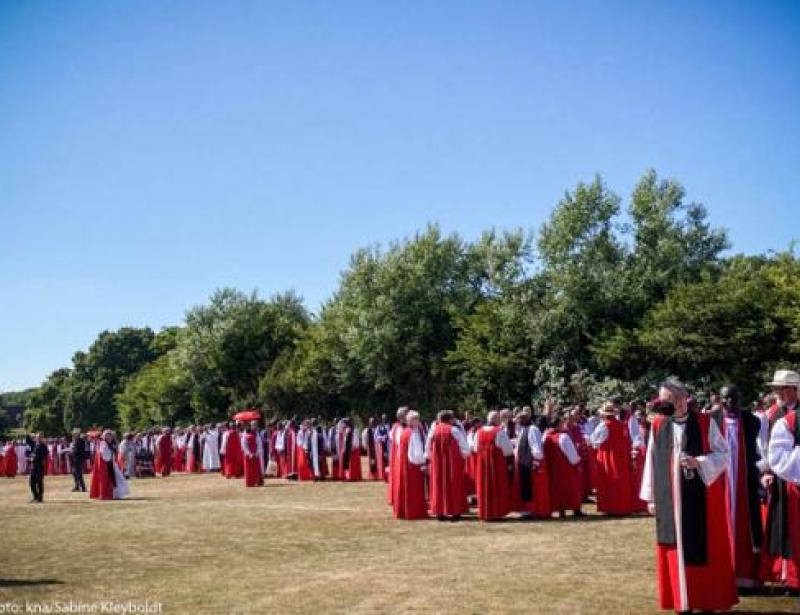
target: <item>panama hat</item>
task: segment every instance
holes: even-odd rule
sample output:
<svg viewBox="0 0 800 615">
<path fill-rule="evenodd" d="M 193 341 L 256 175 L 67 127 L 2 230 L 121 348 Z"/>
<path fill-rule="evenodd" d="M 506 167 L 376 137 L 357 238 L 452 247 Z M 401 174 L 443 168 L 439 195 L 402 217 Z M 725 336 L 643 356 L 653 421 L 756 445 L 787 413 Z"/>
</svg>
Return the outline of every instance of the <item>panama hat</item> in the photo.
<svg viewBox="0 0 800 615">
<path fill-rule="evenodd" d="M 767 384 L 772 387 L 800 387 L 800 374 L 791 370 L 777 370 L 774 374 L 773 381 Z"/>
</svg>

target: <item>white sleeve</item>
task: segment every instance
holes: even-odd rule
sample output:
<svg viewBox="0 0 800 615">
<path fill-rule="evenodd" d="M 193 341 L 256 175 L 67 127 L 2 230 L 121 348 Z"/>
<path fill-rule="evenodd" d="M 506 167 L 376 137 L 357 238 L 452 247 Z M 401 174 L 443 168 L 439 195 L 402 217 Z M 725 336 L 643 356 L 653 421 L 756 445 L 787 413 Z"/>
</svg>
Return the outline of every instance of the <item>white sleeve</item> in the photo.
<svg viewBox="0 0 800 615">
<path fill-rule="evenodd" d="M 711 449 L 710 453 L 696 457 L 698 464 L 698 472 L 702 480 L 707 486 L 712 484 L 728 467 L 729 457 L 730 453 L 727 441 L 718 428 L 715 420 L 711 419 L 709 422 L 709 442 Z"/>
<path fill-rule="evenodd" d="M 219 453 L 225 455 L 229 437 L 231 432 L 230 430 L 226 431 L 225 431 L 222 437 L 222 441 Z"/>
<path fill-rule="evenodd" d="M 608 427 L 604 421 L 597 425 L 589 436 L 589 440 L 591 444 L 594 448 L 598 448 L 608 439 L 609 433 Z"/>
<path fill-rule="evenodd" d="M 409 444 L 408 454 L 408 458 L 410 462 L 416 465 L 423 465 L 425 462 L 425 454 L 424 443 L 422 442 L 422 438 L 418 430 L 415 429 L 412 434 Z"/>
<path fill-rule="evenodd" d="M 505 430 L 497 430 L 495 438 L 495 445 L 498 446 L 506 457 L 513 456 L 514 452 L 514 447 Z"/>
<path fill-rule="evenodd" d="M 477 434 L 478 430 L 476 429 L 467 435 L 467 440 L 470 446 L 471 452 L 477 452 L 478 440 Z"/>
<path fill-rule="evenodd" d="M 800 481 L 800 446 L 795 446 L 794 435 L 789 428 L 785 418 L 781 418 L 773 427 L 768 449 L 769 466 L 776 475 L 788 482 L 796 483 Z"/>
<path fill-rule="evenodd" d="M 528 441 L 533 459 L 540 461 L 544 458 L 544 452 L 542 442 L 542 435 L 539 429 L 535 425 L 530 425 L 528 431 Z"/>
<path fill-rule="evenodd" d="M 571 465 L 577 465 L 582 460 L 571 438 L 568 434 L 561 434 L 558 441 L 560 449 L 566 456 Z"/>
<path fill-rule="evenodd" d="M 651 437 L 648 443 L 646 453 L 641 485 L 640 489 L 639 498 L 651 504 L 655 501 L 654 489 L 653 470 L 654 442 L 655 438 Z"/>
<path fill-rule="evenodd" d="M 110 448 L 107 443 L 103 441 L 100 446 L 100 455 L 104 461 L 108 462 L 112 460 L 112 452 Z"/>
<path fill-rule="evenodd" d="M 245 457 L 249 458 L 253 456 L 253 452 L 249 450 L 249 446 L 244 432 L 240 436 L 240 441 L 241 447 Z"/>
<path fill-rule="evenodd" d="M 635 417 L 630 417 L 628 420 L 628 428 L 632 446 L 634 448 L 638 448 L 644 445 L 644 443 L 641 432 L 641 428 L 638 422 Z"/>
<path fill-rule="evenodd" d="M 425 445 L 425 455 L 426 459 L 430 459 L 431 445 L 434 433 L 434 429 L 430 429 L 427 434 Z"/>
<path fill-rule="evenodd" d="M 463 458 L 467 458 L 470 453 L 470 446 L 467 440 L 466 435 L 462 429 L 455 427 L 452 430 L 453 437 L 455 438 L 458 444 L 460 452 Z"/>
<path fill-rule="evenodd" d="M 757 441 L 757 446 L 759 454 L 761 458 L 757 463 L 758 470 L 763 473 L 769 471 L 769 458 L 768 453 L 769 431 L 769 420 L 765 414 L 756 415 L 758 416 L 760 423 L 759 435 Z"/>
<path fill-rule="evenodd" d="M 358 430 L 354 427 L 351 434 L 352 442 L 351 446 L 353 451 L 358 451 L 361 447 L 359 435 Z"/>
<path fill-rule="evenodd" d="M 362 430 L 361 437 L 361 444 L 363 449 L 366 450 L 368 449 L 368 429 L 370 428 L 365 428 Z"/>
</svg>

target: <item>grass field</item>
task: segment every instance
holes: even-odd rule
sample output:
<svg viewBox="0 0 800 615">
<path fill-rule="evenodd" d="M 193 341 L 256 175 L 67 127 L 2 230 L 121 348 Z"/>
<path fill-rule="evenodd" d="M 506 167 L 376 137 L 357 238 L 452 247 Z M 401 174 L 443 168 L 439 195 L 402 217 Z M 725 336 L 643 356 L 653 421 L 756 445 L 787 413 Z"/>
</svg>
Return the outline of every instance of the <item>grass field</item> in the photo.
<svg viewBox="0 0 800 615">
<path fill-rule="evenodd" d="M 382 483 L 289 483 L 269 480 L 264 488 L 246 490 L 241 481 L 228 481 L 216 475 L 185 475 L 133 481 L 131 497 L 125 501 L 93 502 L 83 494 L 72 494 L 70 477 L 47 477 L 45 505 L 30 505 L 26 478 L 0 479 L 0 603 L 92 603 L 105 600 L 163 603 L 163 613 L 253 613 L 257 612 L 330 613 L 421 612 L 434 613 L 540 612 L 557 613 L 655 613 L 652 520 L 648 518 L 610 519 L 593 515 L 579 521 L 481 523 L 468 518 L 459 523 L 395 521 L 385 505 Z M 738 609 L 745 612 L 797 612 L 794 598 L 744 598 Z"/>
</svg>

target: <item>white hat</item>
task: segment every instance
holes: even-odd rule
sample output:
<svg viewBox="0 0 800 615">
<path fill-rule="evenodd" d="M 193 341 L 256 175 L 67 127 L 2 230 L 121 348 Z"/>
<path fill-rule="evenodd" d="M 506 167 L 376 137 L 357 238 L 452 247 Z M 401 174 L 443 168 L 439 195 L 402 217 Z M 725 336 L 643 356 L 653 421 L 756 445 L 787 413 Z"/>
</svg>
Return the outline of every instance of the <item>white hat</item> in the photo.
<svg viewBox="0 0 800 615">
<path fill-rule="evenodd" d="M 800 374 L 791 370 L 777 370 L 774 374 L 773 381 L 767 384 L 768 386 L 777 387 L 782 387 L 786 386 L 791 387 L 800 387 Z"/>
</svg>

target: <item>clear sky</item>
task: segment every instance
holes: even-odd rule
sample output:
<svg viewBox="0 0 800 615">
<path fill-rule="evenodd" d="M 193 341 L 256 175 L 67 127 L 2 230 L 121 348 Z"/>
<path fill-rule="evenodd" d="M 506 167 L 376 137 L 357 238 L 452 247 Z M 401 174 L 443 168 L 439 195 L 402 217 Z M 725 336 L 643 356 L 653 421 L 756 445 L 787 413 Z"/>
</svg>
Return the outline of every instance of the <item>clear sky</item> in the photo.
<svg viewBox="0 0 800 615">
<path fill-rule="evenodd" d="M 752 253 L 785 248 L 800 235 L 800 2 L 326 2 L 133 2 L 6 2 L 0 7 L 0 391 L 35 385 L 108 327 L 179 324 L 185 311 L 224 285 L 269 294 L 293 287 L 314 311 L 333 290 L 354 248 L 408 236 L 432 220 L 471 239 L 487 228 L 537 228 L 566 189 L 598 172 L 624 197 L 647 167 L 682 181 L 691 199 L 706 203 L 713 223 L 727 227 L 736 250 Z"/>
</svg>

